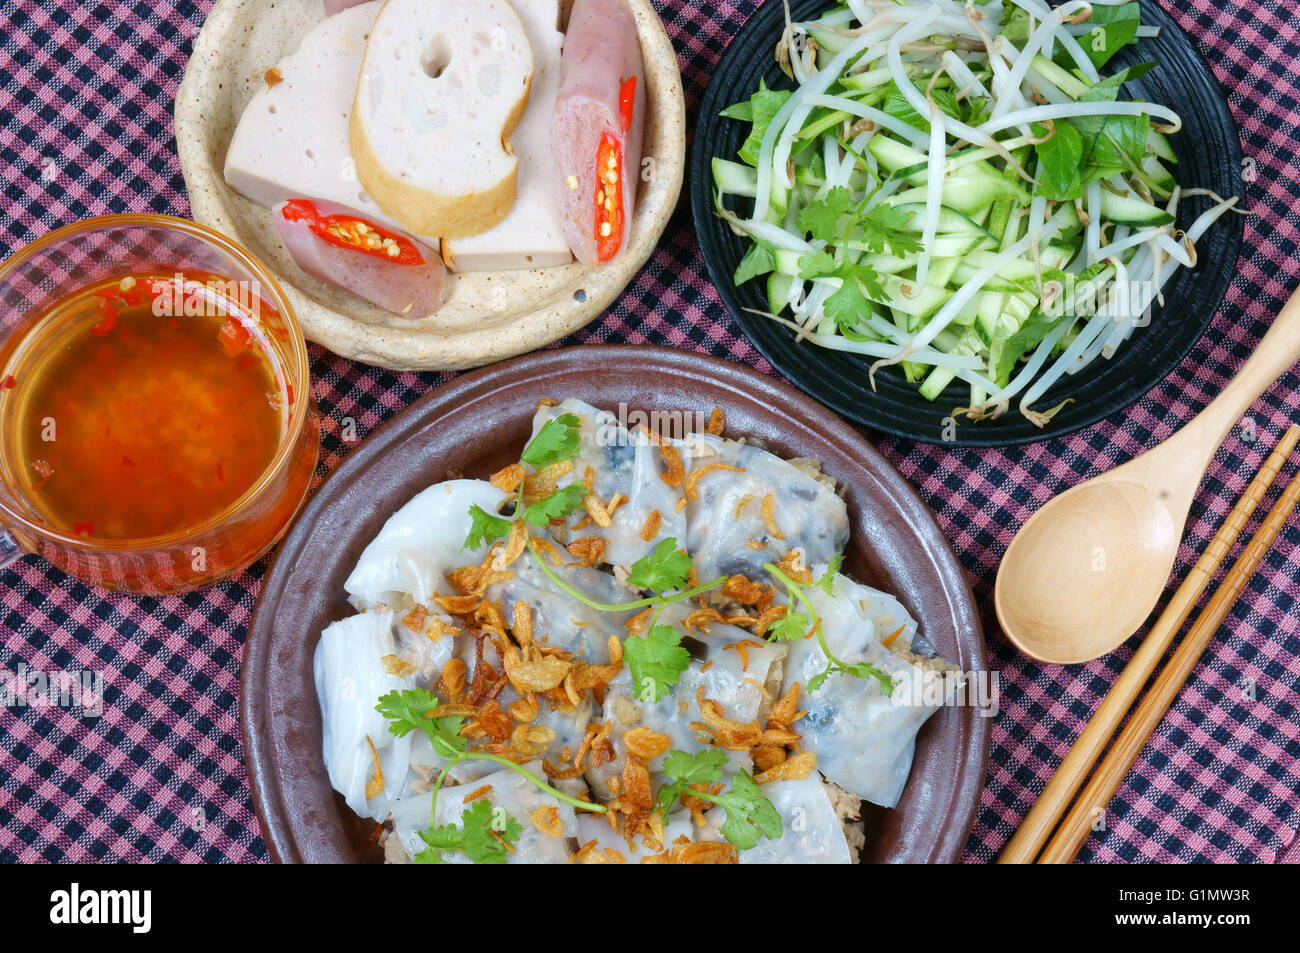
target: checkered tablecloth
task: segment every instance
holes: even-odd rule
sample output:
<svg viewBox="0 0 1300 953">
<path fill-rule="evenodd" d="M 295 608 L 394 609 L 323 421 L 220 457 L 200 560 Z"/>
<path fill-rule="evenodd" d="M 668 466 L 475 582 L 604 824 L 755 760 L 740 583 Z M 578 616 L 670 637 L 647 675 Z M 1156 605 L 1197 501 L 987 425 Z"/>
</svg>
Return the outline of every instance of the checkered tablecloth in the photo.
<svg viewBox="0 0 1300 953">
<path fill-rule="evenodd" d="M 159 600 L 128 598 L 89 588 L 32 556 L 0 575 L 0 670 L 100 672 L 107 690 L 103 714 L 0 707 L 0 860 L 257 861 L 268 857 L 250 801 L 236 712 L 242 643 L 266 563 L 217 588 Z M 931 504 L 964 565 L 988 619 L 990 656 L 1001 677 L 1001 711 L 993 725 L 990 770 L 964 859 L 985 862 L 996 855 L 1131 652 L 1131 646 L 1087 666 L 1042 667 L 1017 654 L 997 631 L 988 607 L 996 566 L 1014 530 L 1042 501 L 1163 441 L 1215 395 L 1250 353 L 1300 275 L 1295 258 L 1300 231 L 1300 7 L 1295 0 L 1164 0 L 1226 90 L 1243 139 L 1250 217 L 1237 277 L 1209 333 L 1182 366 L 1129 411 L 1069 438 L 1006 451 L 963 451 L 883 438 L 878 444 Z M 189 207 L 175 152 L 171 109 L 186 58 L 212 1 L 0 0 L 0 257 L 58 225 L 91 215 L 130 210 L 188 215 Z M 1300 657 L 1300 525 L 1287 527 L 1118 795 L 1107 831 L 1088 840 L 1084 860 L 1276 862 L 1300 841 Z M 608 313 L 568 341 L 656 343 L 710 352 L 772 372 L 728 317 L 706 278 L 684 205 L 648 266 Z M 1265 396 L 1220 451 L 1196 502 L 1177 571 L 1185 574 L 1287 423 L 1300 419 L 1300 379 L 1290 375 Z M 322 480 L 348 452 L 339 424 L 347 416 L 369 431 L 447 377 L 433 374 L 393 374 L 313 350 L 314 393 L 323 416 Z M 684 73 L 689 108 L 693 111 L 725 45 L 756 7 L 753 0 L 657 0 Z"/>
</svg>

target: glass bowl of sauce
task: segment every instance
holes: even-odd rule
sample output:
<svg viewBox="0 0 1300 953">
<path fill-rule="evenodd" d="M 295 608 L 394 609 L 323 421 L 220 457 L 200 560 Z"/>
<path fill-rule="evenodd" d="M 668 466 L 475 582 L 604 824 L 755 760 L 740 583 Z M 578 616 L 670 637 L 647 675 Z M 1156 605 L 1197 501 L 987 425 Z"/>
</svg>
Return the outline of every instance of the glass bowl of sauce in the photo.
<svg viewBox="0 0 1300 953">
<path fill-rule="evenodd" d="M 278 283 L 248 251 L 211 229 L 186 220 L 154 215 L 121 215 L 90 219 L 49 233 L 0 265 L 0 566 L 32 551 L 88 583 L 137 594 L 158 595 L 209 585 L 246 567 L 276 544 L 307 497 L 318 456 L 319 436 L 304 335 Z"/>
</svg>

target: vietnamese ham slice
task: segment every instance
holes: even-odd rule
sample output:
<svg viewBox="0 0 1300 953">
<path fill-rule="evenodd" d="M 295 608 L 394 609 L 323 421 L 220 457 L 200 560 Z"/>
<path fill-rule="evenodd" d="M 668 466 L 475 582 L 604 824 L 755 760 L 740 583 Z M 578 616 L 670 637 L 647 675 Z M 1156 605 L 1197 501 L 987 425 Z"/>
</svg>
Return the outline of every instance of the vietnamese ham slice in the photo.
<svg viewBox="0 0 1300 953">
<path fill-rule="evenodd" d="M 404 318 L 423 318 L 437 312 L 448 291 L 446 268 L 438 252 L 408 235 L 389 229 L 361 216 L 356 210 L 332 203 L 297 199 L 279 204 L 273 209 L 274 222 L 293 260 L 309 275 L 348 291 Z"/>
<path fill-rule="evenodd" d="M 566 236 L 576 257 L 591 268 L 609 261 L 630 242 L 635 201 L 641 163 L 646 96 L 643 62 L 635 18 L 625 0 L 574 0 L 563 51 L 561 84 L 555 108 L 552 142 L 558 193 Z"/>
<path fill-rule="evenodd" d="M 515 203 L 518 161 L 508 140 L 528 105 L 534 66 L 530 44 L 519 16 L 506 0 L 387 0 L 371 29 L 350 119 L 351 150 L 362 185 L 384 211 L 413 233 L 451 238 L 478 234 L 500 224 Z"/>
</svg>

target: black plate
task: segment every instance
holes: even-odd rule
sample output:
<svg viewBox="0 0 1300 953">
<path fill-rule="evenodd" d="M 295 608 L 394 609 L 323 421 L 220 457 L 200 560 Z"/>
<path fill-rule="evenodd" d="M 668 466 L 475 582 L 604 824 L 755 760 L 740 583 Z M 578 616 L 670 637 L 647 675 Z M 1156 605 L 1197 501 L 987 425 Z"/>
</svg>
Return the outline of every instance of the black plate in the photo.
<svg viewBox="0 0 1300 953">
<path fill-rule="evenodd" d="M 772 56 L 785 22 L 780 0 L 767 0 L 729 45 L 704 96 L 694 136 L 689 182 L 696 228 L 706 265 L 722 299 L 758 350 L 797 386 L 839 413 L 872 429 L 925 442 L 943 443 L 944 420 L 955 408 L 969 403 L 967 384 L 953 384 L 933 403 L 925 401 L 895 366 L 878 371 L 874 393 L 866 378 L 871 359 L 794 342 L 791 330 L 744 308 L 766 310 L 763 281 L 756 279 L 738 288 L 731 278 L 748 245 L 714 214 L 710 160 L 715 155 L 734 160 L 749 124 L 720 117 L 723 108 L 749 98 L 762 76 L 771 87 L 791 88 Z M 1198 243 L 1198 268 L 1180 269 L 1165 287 L 1165 307 L 1155 309 L 1150 327 L 1138 329 L 1114 357 L 1058 382 L 1035 406 L 1041 409 L 1074 398 L 1044 429 L 1037 428 L 1013 409 L 995 421 L 961 422 L 953 444 L 977 447 L 1027 443 L 1071 433 L 1133 404 L 1177 366 L 1208 328 L 1236 271 L 1243 230 L 1241 215 L 1225 214 Z M 1103 71 L 1104 75 L 1134 63 L 1154 61 L 1160 66 L 1125 87 L 1129 96 L 1166 104 L 1181 114 L 1185 128 L 1171 139 L 1180 164 L 1176 173 L 1184 187 L 1207 187 L 1224 196 L 1243 195 L 1240 148 L 1236 128 L 1221 91 L 1187 37 L 1154 2 L 1143 3 L 1143 23 L 1160 27 L 1160 34 L 1119 52 Z M 811 20 L 832 5 L 826 0 L 790 0 L 794 20 Z M 1203 198 L 1184 201 L 1179 223 L 1184 229 L 1207 204 Z"/>
</svg>

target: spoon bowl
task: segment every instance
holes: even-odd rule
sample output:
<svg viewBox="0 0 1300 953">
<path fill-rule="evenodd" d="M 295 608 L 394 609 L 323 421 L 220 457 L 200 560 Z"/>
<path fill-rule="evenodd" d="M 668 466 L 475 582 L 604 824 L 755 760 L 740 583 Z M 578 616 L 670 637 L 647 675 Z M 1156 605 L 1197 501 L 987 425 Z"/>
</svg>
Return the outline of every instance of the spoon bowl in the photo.
<svg viewBox="0 0 1300 953">
<path fill-rule="evenodd" d="M 1006 633 L 1023 653 L 1041 661 L 1064 664 L 1089 660 L 1112 650 L 1114 633 L 1135 631 L 1155 606 L 1176 557 L 1182 527 L 1163 501 L 1141 484 L 1122 479 L 1084 483 L 1049 502 L 1019 531 L 1006 555 L 995 596 L 996 608 Z M 1018 594 L 1036 592 L 1041 578 L 1057 579 L 1055 596 L 1033 599 L 1017 599 Z"/>
<path fill-rule="evenodd" d="M 1264 390 L 1300 358 L 1300 294 L 1291 297 L 1256 350 L 1223 392 L 1181 431 L 1152 450 L 1049 501 L 1025 523 L 1004 554 L 995 587 L 995 607 L 1005 635 L 1022 651 L 1041 662 L 1071 664 L 1092 660 L 1115 649 L 1137 631 L 1160 599 L 1175 560 L 1193 499 L 1204 474 L 1223 439 Z"/>
</svg>

